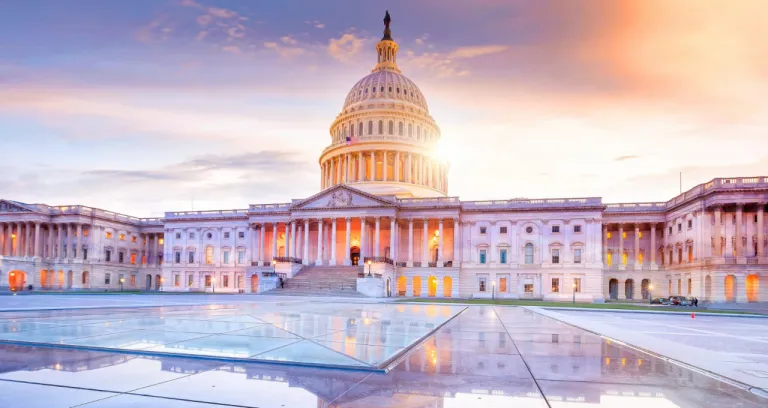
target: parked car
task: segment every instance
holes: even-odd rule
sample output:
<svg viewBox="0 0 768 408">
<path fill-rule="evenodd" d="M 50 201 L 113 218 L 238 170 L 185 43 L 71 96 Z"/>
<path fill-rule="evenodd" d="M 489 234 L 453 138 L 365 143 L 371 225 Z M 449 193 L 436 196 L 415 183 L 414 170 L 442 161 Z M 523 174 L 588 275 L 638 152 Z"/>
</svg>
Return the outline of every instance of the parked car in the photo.
<svg viewBox="0 0 768 408">
<path fill-rule="evenodd" d="M 686 297 L 680 297 L 678 304 L 678 305 L 683 306 L 692 306 L 692 300 Z"/>
<path fill-rule="evenodd" d="M 681 296 L 669 296 L 668 300 L 670 305 L 679 305 Z"/>
<path fill-rule="evenodd" d="M 669 299 L 667 298 L 660 297 L 652 299 L 651 304 L 669 305 Z"/>
</svg>

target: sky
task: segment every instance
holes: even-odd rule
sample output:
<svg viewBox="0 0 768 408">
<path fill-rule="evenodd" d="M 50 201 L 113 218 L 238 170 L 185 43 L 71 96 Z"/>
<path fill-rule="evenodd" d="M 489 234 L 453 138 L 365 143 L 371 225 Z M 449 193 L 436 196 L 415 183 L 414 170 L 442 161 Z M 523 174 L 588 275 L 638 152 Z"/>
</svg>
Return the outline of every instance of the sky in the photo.
<svg viewBox="0 0 768 408">
<path fill-rule="evenodd" d="M 248 208 L 248 204 L 286 202 L 318 193 L 320 182 L 317 158 L 330 141 L 329 126 L 339 112 L 349 89 L 376 65 L 375 45 L 382 35 L 384 10 L 390 10 L 400 69 L 420 87 L 442 132 L 439 153 L 450 162 L 449 195 L 471 200 L 522 198 L 602 197 L 604 203 L 666 201 L 679 193 L 681 173 L 683 191 L 716 177 L 768 176 L 768 2 L 761 0 L 537 0 L 398 0 L 394 1 L 316 0 L 249 1 L 245 0 L 25 0 L 0 3 L 0 198 L 53 205 L 86 205 L 142 217 L 159 216 L 168 211 Z"/>
</svg>

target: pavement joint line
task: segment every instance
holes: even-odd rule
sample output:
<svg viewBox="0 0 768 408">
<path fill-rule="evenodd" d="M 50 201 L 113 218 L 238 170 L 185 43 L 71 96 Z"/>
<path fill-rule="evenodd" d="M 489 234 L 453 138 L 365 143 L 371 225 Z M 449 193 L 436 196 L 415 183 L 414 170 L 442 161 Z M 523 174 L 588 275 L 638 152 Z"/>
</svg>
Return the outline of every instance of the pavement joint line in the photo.
<svg viewBox="0 0 768 408">
<path fill-rule="evenodd" d="M 759 387 L 750 385 L 717 373 L 694 366 L 667 356 L 662 355 L 642 347 L 627 343 L 621 341 L 586 328 L 580 326 L 576 324 L 559 319 L 555 317 L 543 315 L 534 307 L 525 306 L 526 309 L 543 316 L 551 318 L 560 322 L 583 330 L 609 340 L 652 356 L 674 364 L 725 383 L 750 392 L 754 394 L 768 399 L 768 391 Z"/>
</svg>

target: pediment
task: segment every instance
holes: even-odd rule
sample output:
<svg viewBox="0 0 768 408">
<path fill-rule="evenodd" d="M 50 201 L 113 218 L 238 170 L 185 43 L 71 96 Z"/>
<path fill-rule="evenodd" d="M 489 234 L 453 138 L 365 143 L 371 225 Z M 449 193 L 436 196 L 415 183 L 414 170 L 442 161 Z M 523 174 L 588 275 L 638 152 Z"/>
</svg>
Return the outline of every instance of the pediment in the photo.
<svg viewBox="0 0 768 408">
<path fill-rule="evenodd" d="M 394 207 L 395 204 L 387 200 L 347 186 L 339 185 L 296 203 L 292 207 L 293 210 L 327 209 L 342 208 L 360 208 L 383 207 Z"/>
<path fill-rule="evenodd" d="M 13 201 L 5 200 L 0 200 L 0 213 L 31 213 L 36 211 L 34 211 L 19 203 Z"/>
</svg>

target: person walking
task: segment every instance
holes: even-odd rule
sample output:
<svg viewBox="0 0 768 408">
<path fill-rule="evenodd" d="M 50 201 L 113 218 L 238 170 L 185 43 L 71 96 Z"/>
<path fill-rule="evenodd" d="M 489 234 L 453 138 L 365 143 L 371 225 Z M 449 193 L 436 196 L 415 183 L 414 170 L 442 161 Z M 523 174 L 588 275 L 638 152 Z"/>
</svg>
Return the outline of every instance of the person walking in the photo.
<svg viewBox="0 0 768 408">
<path fill-rule="evenodd" d="M 282 290 L 284 287 L 284 281 L 282 277 L 280 277 L 279 280 L 280 286 Z"/>
</svg>

